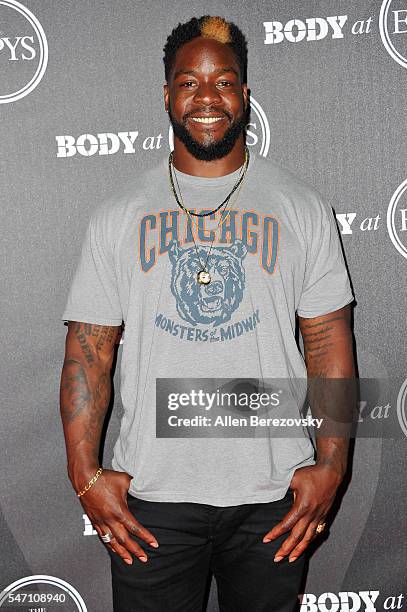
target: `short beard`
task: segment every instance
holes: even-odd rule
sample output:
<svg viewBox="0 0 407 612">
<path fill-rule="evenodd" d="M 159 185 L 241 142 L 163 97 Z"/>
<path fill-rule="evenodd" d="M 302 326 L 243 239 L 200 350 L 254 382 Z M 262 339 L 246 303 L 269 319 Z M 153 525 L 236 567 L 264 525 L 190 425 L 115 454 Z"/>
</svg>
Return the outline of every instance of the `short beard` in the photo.
<svg viewBox="0 0 407 612">
<path fill-rule="evenodd" d="M 172 115 L 170 105 L 168 111 L 169 118 L 171 122 L 174 134 L 184 144 L 187 149 L 196 159 L 204 161 L 211 161 L 225 157 L 233 148 L 241 133 L 243 133 L 245 139 L 245 129 L 248 121 L 249 111 L 249 106 L 245 109 L 240 117 L 229 126 L 221 140 L 205 145 L 198 142 L 193 138 L 185 126 L 184 123 L 177 122 Z"/>
</svg>

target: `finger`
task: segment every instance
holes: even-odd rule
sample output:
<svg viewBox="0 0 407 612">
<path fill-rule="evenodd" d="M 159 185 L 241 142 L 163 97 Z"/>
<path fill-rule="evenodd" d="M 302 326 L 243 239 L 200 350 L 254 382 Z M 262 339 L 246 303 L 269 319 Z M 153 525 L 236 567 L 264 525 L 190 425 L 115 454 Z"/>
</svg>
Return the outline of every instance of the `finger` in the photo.
<svg viewBox="0 0 407 612">
<path fill-rule="evenodd" d="M 127 549 L 123 546 L 118 543 L 116 538 L 114 536 L 111 541 L 108 543 L 103 542 L 105 545 L 107 547 L 115 553 L 119 555 L 125 563 L 131 565 L 133 562 L 131 555 Z"/>
<path fill-rule="evenodd" d="M 275 554 L 274 560 L 278 562 L 291 553 L 291 552 L 298 544 L 303 538 L 307 532 L 310 520 L 306 519 L 302 519 L 296 523 L 292 530 L 290 534 L 284 541 L 279 548 Z"/>
<path fill-rule="evenodd" d="M 148 556 L 140 545 L 135 541 L 131 539 L 128 532 L 122 524 L 118 522 L 113 522 L 115 523 L 110 523 L 110 531 L 114 534 L 117 544 L 123 547 L 130 555 L 133 554 L 140 560 L 145 563 L 148 559 Z"/>
<path fill-rule="evenodd" d="M 97 532 L 100 537 L 101 541 L 106 547 L 110 548 L 113 552 L 117 552 L 117 551 L 113 549 L 112 544 L 117 541 L 116 540 L 110 528 L 105 524 L 97 524 L 93 523 L 93 527 Z M 111 542 L 105 542 L 101 537 L 107 535 L 105 534 L 110 534 L 112 537 L 110 541 Z"/>
<path fill-rule="evenodd" d="M 120 519 L 121 524 L 131 533 L 136 536 L 140 538 L 155 548 L 156 548 L 160 545 L 154 535 L 137 520 L 130 511 L 127 506 Z"/>
<path fill-rule="evenodd" d="M 103 544 L 119 555 L 127 564 L 132 564 L 133 562 L 131 553 L 128 549 L 123 543 L 121 536 L 117 537 L 116 530 L 113 526 L 113 528 L 107 524 L 100 525 L 101 531 L 100 536 L 108 533 L 112 534 L 113 537 L 111 541 L 107 543 L 102 540 Z M 139 557 L 141 561 L 146 562 L 147 558 L 143 550 L 142 553 Z"/>
<path fill-rule="evenodd" d="M 97 524 L 92 521 L 93 528 L 95 529 L 100 537 L 100 539 L 102 535 L 104 535 L 110 531 L 108 529 L 104 524 L 102 528 L 99 524 Z M 106 543 L 102 541 L 104 540 L 101 541 L 104 543 Z"/>
<path fill-rule="evenodd" d="M 294 561 L 304 552 L 311 542 L 319 534 L 315 530 L 319 523 L 323 522 L 322 518 L 318 519 L 320 520 L 315 520 L 310 523 L 308 528 L 303 538 L 295 547 L 291 552 L 289 558 L 290 562 Z"/>
<path fill-rule="evenodd" d="M 265 543 L 277 538 L 281 535 L 291 530 L 298 521 L 300 519 L 307 513 L 307 509 L 303 508 L 297 504 L 293 504 L 292 508 L 290 510 L 277 525 L 276 525 L 264 536 L 263 541 Z"/>
</svg>

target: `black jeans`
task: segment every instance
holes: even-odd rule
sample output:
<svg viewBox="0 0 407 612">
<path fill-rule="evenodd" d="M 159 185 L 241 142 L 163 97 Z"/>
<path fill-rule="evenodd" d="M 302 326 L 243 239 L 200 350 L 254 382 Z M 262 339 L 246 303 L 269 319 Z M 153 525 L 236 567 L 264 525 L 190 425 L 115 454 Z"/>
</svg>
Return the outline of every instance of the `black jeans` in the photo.
<svg viewBox="0 0 407 612">
<path fill-rule="evenodd" d="M 280 563 L 272 561 L 281 543 L 288 537 L 289 532 L 266 544 L 262 542 L 264 535 L 283 518 L 293 504 L 293 493 L 289 488 L 284 498 L 274 502 L 222 507 L 186 502 L 150 502 L 128 495 L 127 499 L 129 508 L 138 521 L 152 532 L 159 543 L 159 548 L 155 549 L 136 536 L 130 535 L 147 553 L 148 561 L 143 563 L 133 556 L 133 565 L 128 565 L 115 553 L 108 548 L 111 562 L 114 612 L 203 612 L 208 582 L 214 574 L 216 580 L 220 612 L 294 612 L 297 608 L 299 590 L 305 562 L 304 552 L 291 564 L 286 556 Z"/>
</svg>

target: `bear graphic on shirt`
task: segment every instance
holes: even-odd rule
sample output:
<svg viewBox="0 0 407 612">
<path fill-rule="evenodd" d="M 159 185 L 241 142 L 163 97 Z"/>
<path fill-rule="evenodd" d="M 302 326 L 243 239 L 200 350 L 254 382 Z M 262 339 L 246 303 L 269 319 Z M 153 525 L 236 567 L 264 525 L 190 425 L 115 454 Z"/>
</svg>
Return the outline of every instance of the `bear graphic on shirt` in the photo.
<svg viewBox="0 0 407 612">
<path fill-rule="evenodd" d="M 207 261 L 210 246 L 197 245 L 198 257 L 195 247 L 182 248 L 177 240 L 172 240 L 169 246 L 169 258 L 172 265 L 171 290 L 175 298 L 178 314 L 185 320 L 193 325 L 202 324 L 217 326 L 230 320 L 233 313 L 238 307 L 242 301 L 245 284 L 245 273 L 242 262 L 247 252 L 246 245 L 240 240 L 236 240 L 230 247 L 212 247 Z M 198 284 L 197 275 L 206 261 L 205 269 L 210 273 L 211 281 L 208 285 Z"/>
</svg>

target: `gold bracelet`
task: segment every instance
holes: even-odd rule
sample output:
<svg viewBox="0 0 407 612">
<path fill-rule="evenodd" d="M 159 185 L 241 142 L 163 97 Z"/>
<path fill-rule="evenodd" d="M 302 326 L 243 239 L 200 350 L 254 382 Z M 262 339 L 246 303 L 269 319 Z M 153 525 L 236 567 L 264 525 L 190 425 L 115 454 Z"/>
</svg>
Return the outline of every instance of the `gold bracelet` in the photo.
<svg viewBox="0 0 407 612">
<path fill-rule="evenodd" d="M 83 490 L 78 493 L 77 494 L 78 497 L 82 496 L 83 494 L 87 492 L 96 481 L 99 477 L 103 470 L 103 469 L 101 466 L 97 471 L 96 473 L 90 480 Z"/>
</svg>

